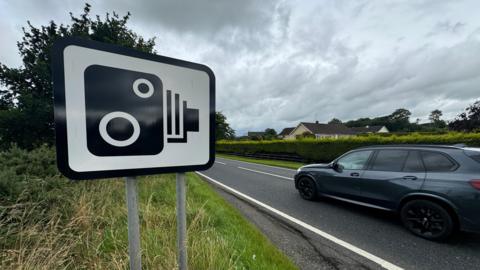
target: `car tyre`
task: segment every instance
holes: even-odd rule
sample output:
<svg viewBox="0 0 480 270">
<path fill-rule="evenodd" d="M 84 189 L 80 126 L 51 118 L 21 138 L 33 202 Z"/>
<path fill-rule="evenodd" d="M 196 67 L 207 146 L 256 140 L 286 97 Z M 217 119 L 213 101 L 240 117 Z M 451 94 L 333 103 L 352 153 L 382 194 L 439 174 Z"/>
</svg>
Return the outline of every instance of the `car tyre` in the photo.
<svg viewBox="0 0 480 270">
<path fill-rule="evenodd" d="M 312 201 L 317 199 L 317 188 L 315 183 L 311 178 L 307 177 L 301 177 L 298 181 L 298 190 L 300 195 L 303 199 Z"/>
<path fill-rule="evenodd" d="M 411 232 L 416 235 L 429 240 L 438 241 L 445 240 L 453 234 L 455 226 L 454 219 L 447 209 L 441 205 L 432 201 L 426 200 L 413 200 L 406 203 L 401 209 L 400 214 L 403 225 Z"/>
</svg>

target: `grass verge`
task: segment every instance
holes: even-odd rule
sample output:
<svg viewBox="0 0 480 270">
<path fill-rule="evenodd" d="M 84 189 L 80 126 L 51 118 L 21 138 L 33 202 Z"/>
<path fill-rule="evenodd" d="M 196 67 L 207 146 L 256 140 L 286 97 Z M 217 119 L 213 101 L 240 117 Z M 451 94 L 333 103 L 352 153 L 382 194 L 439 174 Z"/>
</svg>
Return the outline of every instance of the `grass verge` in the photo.
<svg viewBox="0 0 480 270">
<path fill-rule="evenodd" d="M 254 163 L 262 164 L 271 166 L 275 166 L 293 169 L 297 169 L 302 166 L 307 164 L 304 163 L 288 161 L 275 160 L 265 159 L 261 159 L 253 158 L 238 156 L 234 155 L 222 154 L 217 153 L 216 155 L 217 157 L 230 159 L 249 162 Z"/>
<path fill-rule="evenodd" d="M 0 153 L 0 269 L 128 269 L 127 212 L 125 202 L 125 184 L 121 179 L 111 180 L 69 182 L 54 171 L 54 157 L 53 151 L 43 148 L 30 153 L 17 149 L 7 153 Z M 211 187 L 195 174 L 189 173 L 187 177 L 187 199 L 188 255 L 190 269 L 296 269 L 296 267 L 251 224 L 242 217 L 239 212 L 213 191 Z M 139 199 L 141 230 L 142 261 L 144 269 L 177 269 L 176 251 L 175 180 L 172 174 L 139 178 Z"/>
</svg>

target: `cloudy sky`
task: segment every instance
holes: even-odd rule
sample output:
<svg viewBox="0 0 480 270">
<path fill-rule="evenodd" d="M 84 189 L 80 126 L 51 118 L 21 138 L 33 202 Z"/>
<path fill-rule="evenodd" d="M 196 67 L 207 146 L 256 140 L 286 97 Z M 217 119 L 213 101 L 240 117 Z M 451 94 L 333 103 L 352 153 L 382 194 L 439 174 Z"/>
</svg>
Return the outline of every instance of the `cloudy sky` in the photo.
<svg viewBox="0 0 480 270">
<path fill-rule="evenodd" d="M 123 14 L 129 11 L 133 14 L 129 27 L 146 38 L 157 36 L 157 52 L 163 55 L 203 63 L 211 67 L 216 74 L 217 86 L 217 110 L 222 111 L 238 134 L 273 127 L 278 131 L 283 127 L 294 126 L 300 121 L 327 121 L 333 117 L 345 120 L 390 114 L 396 108 L 404 107 L 411 111 L 413 120 L 417 118 L 427 121 L 429 112 L 437 108 L 443 110 L 445 119 L 451 119 L 480 96 L 480 1 L 448 1 L 434 0 L 412 1 L 353 1 L 331 0 L 308 1 L 194 0 L 150 1 L 105 0 L 91 2 L 93 15 L 114 11 Z M 21 28 L 29 20 L 36 26 L 42 25 L 53 19 L 57 22 L 69 23 L 68 11 L 79 15 L 83 8 L 83 2 L 71 0 L 17 1 L 0 0 L 0 62 L 12 66 L 19 66 L 21 62 L 17 52 L 16 43 L 22 36 Z"/>
</svg>

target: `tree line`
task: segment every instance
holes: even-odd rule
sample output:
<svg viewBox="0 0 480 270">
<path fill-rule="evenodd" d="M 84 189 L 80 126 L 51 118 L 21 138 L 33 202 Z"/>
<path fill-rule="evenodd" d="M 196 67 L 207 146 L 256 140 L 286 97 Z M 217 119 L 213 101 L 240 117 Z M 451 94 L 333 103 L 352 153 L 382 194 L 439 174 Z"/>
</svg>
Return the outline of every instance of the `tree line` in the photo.
<svg viewBox="0 0 480 270">
<path fill-rule="evenodd" d="M 429 118 L 429 122 L 425 123 L 420 123 L 420 118 L 413 122 L 410 121 L 411 113 L 409 110 L 402 108 L 396 110 L 389 115 L 371 118 L 361 118 L 354 120 L 350 120 L 343 123 L 344 124 L 349 127 L 381 126 L 385 126 L 392 132 L 430 132 L 453 131 L 469 132 L 480 131 L 480 99 L 466 108 L 464 112 L 460 113 L 456 118 L 448 122 L 442 119 L 443 114 L 441 110 L 437 109 L 431 111 Z M 331 123 L 342 123 L 340 119 L 334 118 L 328 122 Z"/>
</svg>

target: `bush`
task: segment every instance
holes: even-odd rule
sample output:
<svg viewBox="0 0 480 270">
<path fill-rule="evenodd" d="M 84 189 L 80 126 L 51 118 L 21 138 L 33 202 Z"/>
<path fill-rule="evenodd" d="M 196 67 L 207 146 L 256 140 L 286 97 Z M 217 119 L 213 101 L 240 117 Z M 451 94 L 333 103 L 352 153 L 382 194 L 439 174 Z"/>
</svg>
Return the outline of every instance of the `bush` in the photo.
<svg viewBox="0 0 480 270">
<path fill-rule="evenodd" d="M 56 188 L 60 182 L 65 183 L 65 179 L 60 180 L 59 173 L 56 168 L 55 152 L 53 148 L 44 145 L 31 151 L 26 151 L 15 146 L 11 147 L 8 151 L 0 152 L 0 202 L 10 202 L 17 201 L 21 198 L 27 196 L 41 196 L 45 197 L 51 190 Z"/>
<path fill-rule="evenodd" d="M 426 144 L 449 145 L 464 143 L 469 146 L 480 146 L 480 134 L 476 133 L 458 133 L 436 134 L 427 134 L 414 133 L 406 135 L 400 135 L 392 134 L 387 136 L 383 135 L 373 135 L 349 137 L 334 139 L 335 138 L 313 139 L 289 140 L 259 141 L 218 141 L 216 147 L 216 151 L 220 153 L 249 154 L 261 153 L 274 154 L 292 154 L 300 156 L 309 161 L 320 162 L 329 162 L 340 155 L 348 151 L 362 146 L 392 144 Z"/>
</svg>

